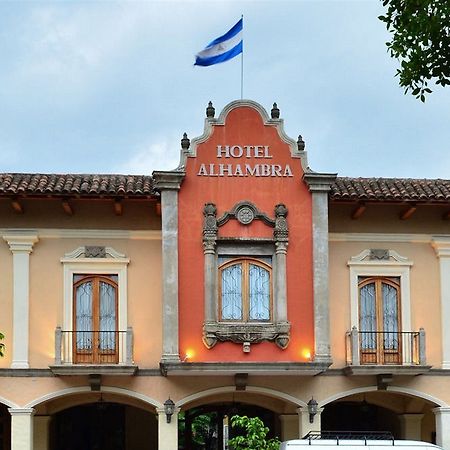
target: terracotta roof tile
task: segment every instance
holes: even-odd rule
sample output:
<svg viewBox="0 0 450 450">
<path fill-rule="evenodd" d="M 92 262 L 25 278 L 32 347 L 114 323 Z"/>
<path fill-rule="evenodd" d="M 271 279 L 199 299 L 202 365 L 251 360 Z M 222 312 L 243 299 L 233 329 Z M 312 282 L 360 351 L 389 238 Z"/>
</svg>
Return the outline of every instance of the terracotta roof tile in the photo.
<svg viewBox="0 0 450 450">
<path fill-rule="evenodd" d="M 153 189 L 153 181 L 151 176 L 132 175 L 70 174 L 40 174 L 2 173 L 0 177 L 0 196 L 26 195 L 31 196 L 72 196 L 93 197 L 104 196 L 108 197 L 123 196 L 128 196 L 136 198 L 146 198 L 157 195 Z M 331 200 L 340 201 L 424 202 L 441 203 L 450 203 L 450 180 L 434 179 L 356 178 L 338 177 L 331 188 L 330 196 Z"/>
<path fill-rule="evenodd" d="M 146 198 L 150 196 L 156 195 L 153 189 L 153 181 L 151 176 L 131 175 L 109 175 L 43 174 L 4 173 L 0 175 L 0 196 L 12 196 L 16 195 L 39 196 L 80 196 L 87 197 L 110 196 L 120 196 L 141 197 Z"/>
<path fill-rule="evenodd" d="M 446 203 L 450 202 L 450 180 L 434 179 L 403 179 L 381 178 L 356 178 L 338 177 L 332 186 L 330 194 L 330 199 L 338 201 L 367 201 L 400 202 L 406 201 L 413 202 L 419 202 Z"/>
</svg>

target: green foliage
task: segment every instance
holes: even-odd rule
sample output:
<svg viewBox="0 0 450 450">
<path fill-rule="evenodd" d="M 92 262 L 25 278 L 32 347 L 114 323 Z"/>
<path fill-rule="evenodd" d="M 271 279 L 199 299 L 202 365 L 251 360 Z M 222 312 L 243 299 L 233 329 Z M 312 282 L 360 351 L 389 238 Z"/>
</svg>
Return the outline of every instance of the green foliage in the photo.
<svg viewBox="0 0 450 450">
<path fill-rule="evenodd" d="M 428 81 L 433 81 L 443 87 L 450 84 L 450 0 L 382 0 L 387 10 L 385 15 L 378 18 L 386 24 L 387 30 L 392 33 L 392 40 L 386 43 L 390 55 L 400 61 L 400 67 L 397 71 L 400 86 L 405 88 L 405 94 L 409 91 L 424 103 L 426 95 L 432 92 L 428 85 Z"/>
<path fill-rule="evenodd" d="M 240 428 L 245 431 L 245 435 L 241 436 L 237 436 L 230 440 L 229 443 L 230 448 L 234 450 L 279 450 L 280 442 L 278 439 L 267 439 L 267 435 L 269 432 L 269 428 L 265 427 L 263 422 L 259 417 L 251 418 L 244 416 L 233 416 L 231 419 L 232 428 Z"/>
<path fill-rule="evenodd" d="M 4 355 L 4 344 L 0 342 L 0 357 L 3 357 Z M 4 336 L 1 332 L 0 335 L 0 341 L 4 339 Z"/>
</svg>

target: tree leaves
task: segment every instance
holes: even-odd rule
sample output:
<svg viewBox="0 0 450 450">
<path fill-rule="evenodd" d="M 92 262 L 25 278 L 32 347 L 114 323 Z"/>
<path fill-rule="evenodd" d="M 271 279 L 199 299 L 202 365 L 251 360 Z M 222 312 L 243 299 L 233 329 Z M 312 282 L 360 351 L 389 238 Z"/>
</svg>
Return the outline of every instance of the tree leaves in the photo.
<svg viewBox="0 0 450 450">
<path fill-rule="evenodd" d="M 229 443 L 230 448 L 234 450 L 278 450 L 281 442 L 277 439 L 267 439 L 267 435 L 269 432 L 269 428 L 265 427 L 263 422 L 259 417 L 250 418 L 246 416 L 240 416 L 236 415 L 231 418 L 231 423 L 233 428 L 241 428 L 245 431 L 245 435 L 241 436 L 237 436 L 230 440 Z"/>
<path fill-rule="evenodd" d="M 383 0 L 383 6 L 387 7 L 386 14 L 378 17 L 386 24 L 387 30 L 392 33 L 392 40 L 386 43 L 389 52 L 392 57 L 398 59 L 400 63 L 400 67 L 397 71 L 400 86 L 405 88 L 405 94 L 410 92 L 424 103 L 427 95 L 433 91 L 428 87 L 428 81 L 432 81 L 443 87 L 450 84 L 450 0 Z"/>
</svg>

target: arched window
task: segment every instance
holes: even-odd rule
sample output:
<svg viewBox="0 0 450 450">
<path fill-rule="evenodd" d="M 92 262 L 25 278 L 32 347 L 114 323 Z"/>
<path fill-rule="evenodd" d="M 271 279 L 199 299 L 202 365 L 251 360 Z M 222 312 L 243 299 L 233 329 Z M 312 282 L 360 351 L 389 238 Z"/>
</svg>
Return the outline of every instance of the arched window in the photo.
<svg viewBox="0 0 450 450">
<path fill-rule="evenodd" d="M 74 275 L 74 309 L 73 316 L 74 322 L 73 327 L 75 334 L 73 341 L 74 361 L 80 363 L 98 363 L 107 362 L 114 363 L 118 361 L 117 338 L 118 294 L 117 275 Z"/>
<path fill-rule="evenodd" d="M 220 321 L 267 322 L 272 320 L 272 273 L 271 266 L 263 261 L 255 258 L 239 258 L 226 261 L 219 266 L 219 287 L 220 309 Z"/>
<path fill-rule="evenodd" d="M 398 364 L 402 362 L 401 351 L 402 345 L 401 341 L 400 306 L 400 280 L 395 277 L 359 277 L 359 327 L 361 334 L 361 363 L 386 364 Z"/>
</svg>

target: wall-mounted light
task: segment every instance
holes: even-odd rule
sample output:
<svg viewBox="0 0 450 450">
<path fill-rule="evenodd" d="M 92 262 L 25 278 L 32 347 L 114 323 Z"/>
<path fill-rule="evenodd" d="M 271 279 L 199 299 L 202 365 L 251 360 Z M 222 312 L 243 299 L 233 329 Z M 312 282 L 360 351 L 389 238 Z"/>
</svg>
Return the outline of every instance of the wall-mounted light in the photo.
<svg viewBox="0 0 450 450">
<path fill-rule="evenodd" d="M 193 358 L 195 354 L 194 350 L 189 348 L 188 350 L 187 348 L 185 355 L 183 359 L 183 362 L 189 361 Z"/>
<path fill-rule="evenodd" d="M 318 403 L 313 397 L 308 401 L 307 405 L 309 414 L 309 422 L 312 423 L 314 422 L 314 416 L 317 414 L 318 410 Z"/>
<path fill-rule="evenodd" d="M 174 413 L 175 409 L 175 404 L 169 397 L 164 403 L 164 411 L 166 415 L 166 417 L 167 423 L 171 423 L 171 418 Z"/>
</svg>

